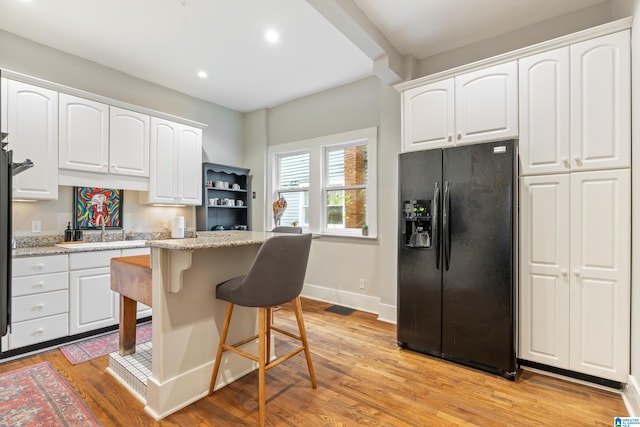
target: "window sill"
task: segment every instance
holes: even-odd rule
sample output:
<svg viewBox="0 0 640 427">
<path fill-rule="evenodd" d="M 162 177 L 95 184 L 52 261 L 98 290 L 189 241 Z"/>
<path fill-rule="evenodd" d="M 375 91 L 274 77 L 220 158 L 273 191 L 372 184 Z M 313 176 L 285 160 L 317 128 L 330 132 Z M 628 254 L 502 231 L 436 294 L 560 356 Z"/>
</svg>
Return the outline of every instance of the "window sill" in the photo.
<svg viewBox="0 0 640 427">
<path fill-rule="evenodd" d="M 318 236 L 317 237 L 321 238 L 325 237 L 336 238 L 343 238 L 363 240 L 377 240 L 377 235 L 366 235 L 368 236 L 353 234 L 331 233 L 322 232 L 324 233 L 313 233 L 314 237 Z"/>
</svg>

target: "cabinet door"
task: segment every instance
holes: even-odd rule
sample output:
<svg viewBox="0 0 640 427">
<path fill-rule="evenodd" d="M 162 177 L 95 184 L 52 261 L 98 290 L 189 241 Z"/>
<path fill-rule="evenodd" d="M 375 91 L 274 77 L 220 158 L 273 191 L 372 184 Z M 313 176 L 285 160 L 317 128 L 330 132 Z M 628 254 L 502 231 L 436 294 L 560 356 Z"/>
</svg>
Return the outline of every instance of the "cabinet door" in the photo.
<svg viewBox="0 0 640 427">
<path fill-rule="evenodd" d="M 142 177 L 149 177 L 149 136 L 150 116 L 116 107 L 110 107 L 110 116 L 109 155 L 110 167 L 109 171 L 111 174 Z"/>
<path fill-rule="evenodd" d="M 629 363 L 630 301 L 630 170 L 616 170 L 578 173 L 571 174 L 571 227 L 572 239 L 571 260 L 572 267 L 571 276 L 570 335 L 571 369 L 577 371 L 621 382 L 627 381 Z"/>
<path fill-rule="evenodd" d="M 403 133 L 402 137 L 403 145 L 403 152 L 442 147 L 453 145 L 454 121 L 454 79 L 449 79 L 405 91 L 402 96 Z"/>
<path fill-rule="evenodd" d="M 61 93 L 60 97 L 59 124 L 60 135 L 59 146 L 59 168 L 74 170 L 106 174 L 108 170 L 108 137 L 109 109 L 108 105 Z"/>
<path fill-rule="evenodd" d="M 579 43 L 571 46 L 571 134 L 572 170 L 580 170 L 630 167 L 630 49 L 629 30 Z"/>
<path fill-rule="evenodd" d="M 456 144 L 467 144 L 513 138 L 518 136 L 517 63 L 514 61 L 461 75 L 455 78 L 455 116 Z"/>
<path fill-rule="evenodd" d="M 93 330 L 118 323 L 119 315 L 119 295 L 110 289 L 110 267 L 92 269 L 71 271 L 69 275 L 70 283 L 70 306 L 69 311 L 70 335 Z"/>
<path fill-rule="evenodd" d="M 519 150 L 522 175 L 565 172 L 570 170 L 570 61 L 569 48 L 565 47 L 525 58 L 519 60 L 519 103 L 520 129 Z"/>
<path fill-rule="evenodd" d="M 8 81 L 5 77 L 0 77 L 0 132 L 8 133 L 8 126 L 7 121 L 8 123 L 7 113 L 8 107 L 7 109 L 8 100 L 7 93 Z"/>
<path fill-rule="evenodd" d="M 200 129 L 182 125 L 180 127 L 178 146 L 178 183 L 178 192 L 177 197 L 178 203 L 197 206 L 202 204 L 202 177 L 201 173 L 202 163 L 202 133 Z"/>
<path fill-rule="evenodd" d="M 8 80 L 6 89 L 7 103 L 7 115 L 9 138 L 9 148 L 13 150 L 13 160 L 19 162 L 29 159 L 33 161 L 34 167 L 13 177 L 13 197 L 17 199 L 38 200 L 56 200 L 58 195 L 58 93 L 54 91 L 16 81 Z"/>
<path fill-rule="evenodd" d="M 570 249 L 570 174 L 559 175 L 520 177 L 520 280 L 519 299 L 520 315 L 519 358 L 562 368 L 569 369 L 569 304 L 570 292 L 568 272 L 570 259 L 569 253 Z"/>
<path fill-rule="evenodd" d="M 176 203 L 177 185 L 177 143 L 179 136 L 179 124 L 165 120 L 152 117 L 151 119 L 150 176 L 149 190 L 147 202 L 152 203 L 163 203 L 172 204 Z"/>
</svg>

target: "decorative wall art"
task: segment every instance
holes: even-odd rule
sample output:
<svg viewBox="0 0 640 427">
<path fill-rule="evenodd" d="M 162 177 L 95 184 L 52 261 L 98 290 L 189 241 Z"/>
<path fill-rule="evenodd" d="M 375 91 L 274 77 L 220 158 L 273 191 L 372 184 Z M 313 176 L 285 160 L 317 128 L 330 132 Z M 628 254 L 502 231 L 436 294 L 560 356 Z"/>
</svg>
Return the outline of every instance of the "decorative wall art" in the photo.
<svg viewBox="0 0 640 427">
<path fill-rule="evenodd" d="M 73 207 L 74 217 L 74 228 L 88 230 L 97 229 L 101 229 L 104 221 L 105 229 L 119 229 L 123 227 L 122 217 L 123 201 L 123 190 L 117 189 L 98 188 L 90 187 L 74 187 Z"/>
</svg>

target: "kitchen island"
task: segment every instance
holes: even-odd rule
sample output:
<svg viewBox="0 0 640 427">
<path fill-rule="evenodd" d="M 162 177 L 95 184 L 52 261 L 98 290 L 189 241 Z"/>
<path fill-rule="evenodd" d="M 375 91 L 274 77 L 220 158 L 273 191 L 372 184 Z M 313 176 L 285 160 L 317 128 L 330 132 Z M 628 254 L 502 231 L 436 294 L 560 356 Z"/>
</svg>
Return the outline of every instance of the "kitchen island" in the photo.
<svg viewBox="0 0 640 427">
<path fill-rule="evenodd" d="M 157 420 L 161 419 L 207 395 L 221 328 L 224 321 L 226 303 L 215 298 L 215 284 L 247 273 L 262 243 L 274 234 L 269 232 L 233 231 L 212 232 L 199 232 L 196 238 L 147 241 L 147 246 L 151 247 L 152 293 L 152 359 L 151 376 L 147 378 L 145 410 Z M 229 333 L 229 341 L 234 342 L 257 333 L 257 310 L 238 306 L 234 312 L 233 326 Z M 231 353 L 224 356 L 218 381 L 219 387 L 235 380 L 256 369 L 251 361 Z M 256 343 L 248 343 L 246 351 L 256 351 Z"/>
</svg>

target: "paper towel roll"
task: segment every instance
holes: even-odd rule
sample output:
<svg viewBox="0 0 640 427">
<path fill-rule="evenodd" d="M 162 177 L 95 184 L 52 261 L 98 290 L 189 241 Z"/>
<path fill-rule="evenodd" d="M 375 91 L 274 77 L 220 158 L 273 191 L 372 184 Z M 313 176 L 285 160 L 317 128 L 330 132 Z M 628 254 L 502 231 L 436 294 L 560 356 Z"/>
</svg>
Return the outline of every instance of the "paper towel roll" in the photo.
<svg viewBox="0 0 640 427">
<path fill-rule="evenodd" d="M 185 218 L 182 216 L 177 216 L 173 218 L 171 232 L 171 238 L 184 238 L 185 226 Z"/>
</svg>

